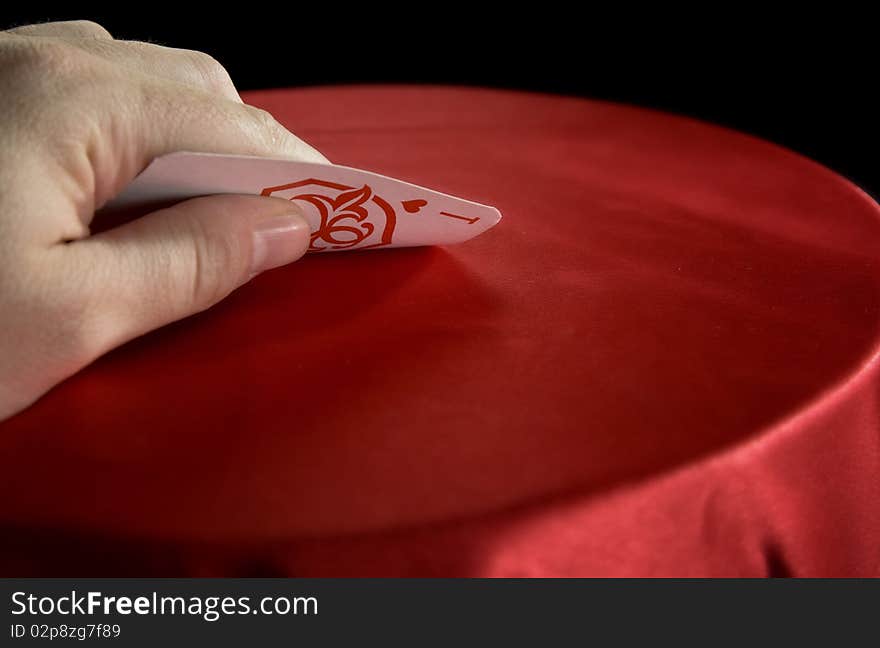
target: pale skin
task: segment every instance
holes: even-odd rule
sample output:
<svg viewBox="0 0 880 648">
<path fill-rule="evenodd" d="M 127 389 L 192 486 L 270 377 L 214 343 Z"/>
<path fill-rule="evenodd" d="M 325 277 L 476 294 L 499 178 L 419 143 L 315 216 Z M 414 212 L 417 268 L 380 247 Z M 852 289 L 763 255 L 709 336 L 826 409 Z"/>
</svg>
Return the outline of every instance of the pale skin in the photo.
<svg viewBox="0 0 880 648">
<path fill-rule="evenodd" d="M 244 104 L 224 68 L 207 54 L 115 39 L 99 24 L 83 21 L 30 25 L 0 33 L 0 398 L 0 421 L 22 411 L 55 385 L 111 349 L 153 329 L 208 308 L 259 273 L 299 259 L 309 246 L 309 228 L 301 213 L 290 201 L 252 196 L 215 196 L 193 199 L 98 234 L 89 233 L 94 212 L 112 198 L 156 156 L 180 150 L 279 157 L 325 163 L 326 158 L 285 129 L 266 112 Z"/>
</svg>

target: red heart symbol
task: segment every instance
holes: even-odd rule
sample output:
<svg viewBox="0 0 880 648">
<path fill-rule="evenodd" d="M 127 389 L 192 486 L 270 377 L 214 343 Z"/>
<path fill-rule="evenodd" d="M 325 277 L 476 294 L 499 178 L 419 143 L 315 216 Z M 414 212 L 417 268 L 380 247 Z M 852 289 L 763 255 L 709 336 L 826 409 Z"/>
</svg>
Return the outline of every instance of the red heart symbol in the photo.
<svg viewBox="0 0 880 648">
<path fill-rule="evenodd" d="M 410 213 L 414 213 L 418 212 L 421 208 L 427 205 L 427 201 L 420 199 L 415 199 L 413 200 L 404 201 L 401 203 L 406 212 Z"/>
</svg>

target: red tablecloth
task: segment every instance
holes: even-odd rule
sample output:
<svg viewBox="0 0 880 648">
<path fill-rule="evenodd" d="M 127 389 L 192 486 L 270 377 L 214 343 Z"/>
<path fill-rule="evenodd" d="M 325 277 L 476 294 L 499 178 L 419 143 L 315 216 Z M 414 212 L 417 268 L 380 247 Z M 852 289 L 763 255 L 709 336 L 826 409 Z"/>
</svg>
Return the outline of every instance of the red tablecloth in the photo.
<svg viewBox="0 0 880 648">
<path fill-rule="evenodd" d="M 514 92 L 428 87 L 338 87 L 251 93 L 248 97 L 337 162 L 379 172 L 499 207 L 505 218 L 495 229 L 461 246 L 319 255 L 262 276 L 210 311 L 157 332 L 112 353 L 0 428 L 0 567 L 3 575 L 456 575 L 491 576 L 622 575 L 880 575 L 880 448 L 877 351 L 880 314 L 880 208 L 856 187 L 811 161 L 754 138 L 679 117 L 601 102 Z"/>
</svg>

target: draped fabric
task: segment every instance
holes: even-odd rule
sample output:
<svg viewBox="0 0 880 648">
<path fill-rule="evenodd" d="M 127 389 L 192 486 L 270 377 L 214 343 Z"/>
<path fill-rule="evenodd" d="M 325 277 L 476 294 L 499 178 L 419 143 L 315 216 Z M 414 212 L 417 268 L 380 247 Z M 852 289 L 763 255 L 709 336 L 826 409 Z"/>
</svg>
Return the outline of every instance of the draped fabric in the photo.
<svg viewBox="0 0 880 648">
<path fill-rule="evenodd" d="M 880 380 L 876 358 L 880 320 L 880 208 L 867 195 L 826 168 L 762 140 L 696 121 L 622 105 L 547 95 L 448 87 L 362 86 L 252 92 L 247 97 L 339 164 L 363 168 L 497 207 L 505 217 L 492 231 L 459 246 L 319 254 L 257 278 L 211 310 L 143 337 L 106 356 L 0 427 L 0 565 L 3 575 L 602 576 L 880 576 Z"/>
</svg>

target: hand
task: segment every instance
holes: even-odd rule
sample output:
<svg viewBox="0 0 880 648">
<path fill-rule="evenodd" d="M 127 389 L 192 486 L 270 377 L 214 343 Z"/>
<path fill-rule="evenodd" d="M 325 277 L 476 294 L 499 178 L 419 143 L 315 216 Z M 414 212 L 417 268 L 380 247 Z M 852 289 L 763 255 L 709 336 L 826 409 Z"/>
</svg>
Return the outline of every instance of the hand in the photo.
<svg viewBox="0 0 880 648">
<path fill-rule="evenodd" d="M 95 211 L 113 197 L 156 156 L 179 150 L 271 156 L 322 162 L 327 159 L 279 125 L 267 112 L 243 104 L 225 69 L 208 55 L 138 42 L 116 41 L 98 24 L 80 21 L 37 25 L 0 32 L 0 366 L 0 421 L 23 409 L 56 384 L 112 348 L 150 330 L 209 307 L 259 272 L 293 261 L 307 250 L 309 226 L 291 201 L 249 196 L 214 196 L 191 200 L 93 236 L 88 230 Z"/>
</svg>

